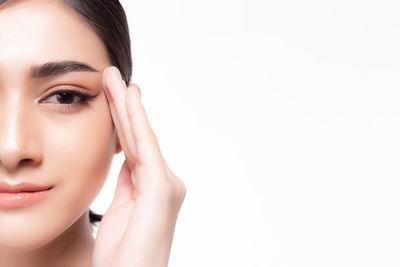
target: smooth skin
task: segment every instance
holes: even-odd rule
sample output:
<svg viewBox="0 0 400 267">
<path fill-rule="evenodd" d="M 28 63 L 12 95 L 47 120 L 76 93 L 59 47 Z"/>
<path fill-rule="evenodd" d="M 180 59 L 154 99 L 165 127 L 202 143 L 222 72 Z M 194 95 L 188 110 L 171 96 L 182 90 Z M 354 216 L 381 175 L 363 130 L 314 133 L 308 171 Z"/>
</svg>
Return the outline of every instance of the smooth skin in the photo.
<svg viewBox="0 0 400 267">
<path fill-rule="evenodd" d="M 119 174 L 115 195 L 111 204 L 104 216 L 98 230 L 93 257 L 94 267 L 124 267 L 128 266 L 141 267 L 167 267 L 178 214 L 186 194 L 186 188 L 184 184 L 170 169 L 162 156 L 156 136 L 152 129 L 141 100 L 140 88 L 136 84 L 131 84 L 127 87 L 121 77 L 118 68 L 113 66 L 105 69 L 103 73 L 103 87 L 108 100 L 113 121 L 116 128 L 121 147 L 126 157 Z"/>
<path fill-rule="evenodd" d="M 185 195 L 185 186 L 169 169 L 162 156 L 155 135 L 152 131 L 139 96 L 135 92 L 136 85 L 127 86 L 119 79 L 113 78 L 111 65 L 105 45 L 93 29 L 73 10 L 64 5 L 61 1 L 49 0 L 12 0 L 0 6 L 0 181 L 12 184 L 27 182 L 55 186 L 52 196 L 40 203 L 19 209 L 0 209 L 0 267 L 90 267 L 167 266 L 177 215 Z M 104 184 L 114 155 L 123 150 L 127 159 L 121 169 L 114 198 L 101 223 L 95 240 L 91 232 L 88 210 Z M 62 60 L 75 60 L 88 64 L 98 71 L 94 72 L 77 71 L 55 76 L 36 79 L 30 77 L 31 67 Z M 54 93 L 62 89 L 78 90 L 96 97 L 86 105 L 77 105 L 80 97 L 73 97 L 74 106 L 60 103 Z"/>
</svg>

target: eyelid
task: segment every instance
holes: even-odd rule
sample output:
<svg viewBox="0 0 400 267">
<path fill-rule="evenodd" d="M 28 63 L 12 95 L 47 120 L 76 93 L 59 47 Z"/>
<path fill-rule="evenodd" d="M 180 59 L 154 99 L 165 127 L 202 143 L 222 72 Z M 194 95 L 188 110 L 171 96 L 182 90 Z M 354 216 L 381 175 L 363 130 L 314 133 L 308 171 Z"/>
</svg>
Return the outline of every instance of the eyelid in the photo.
<svg viewBox="0 0 400 267">
<path fill-rule="evenodd" d="M 45 100 L 53 96 L 58 94 L 67 93 L 81 98 L 82 99 L 78 102 L 73 104 L 61 104 L 49 102 L 49 105 L 53 106 L 59 109 L 69 109 L 76 108 L 82 105 L 86 105 L 94 98 L 100 94 L 101 93 L 99 93 L 95 95 L 91 95 L 85 92 L 81 89 L 75 88 L 71 88 L 68 86 L 66 86 L 61 88 L 50 93 L 41 100 L 38 102 L 42 103 Z"/>
<path fill-rule="evenodd" d="M 60 90 L 55 91 L 45 98 L 46 99 L 55 95 L 65 93 L 70 94 L 74 96 L 80 97 L 81 99 L 85 100 L 91 97 L 90 96 L 84 93 L 79 92 L 81 91 L 73 90 L 62 89 Z"/>
<path fill-rule="evenodd" d="M 64 86 L 60 88 L 55 90 L 47 95 L 45 98 L 47 98 L 53 95 L 60 93 L 68 93 L 75 94 L 79 96 L 91 96 L 88 93 L 81 89 L 68 86 Z"/>
</svg>

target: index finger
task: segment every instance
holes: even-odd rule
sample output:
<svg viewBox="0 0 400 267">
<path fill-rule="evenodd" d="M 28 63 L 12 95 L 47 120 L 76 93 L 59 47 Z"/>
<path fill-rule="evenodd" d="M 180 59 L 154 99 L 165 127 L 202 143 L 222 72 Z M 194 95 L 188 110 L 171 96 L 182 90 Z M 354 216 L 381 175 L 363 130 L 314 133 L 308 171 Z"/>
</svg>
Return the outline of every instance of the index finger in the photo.
<svg viewBox="0 0 400 267">
<path fill-rule="evenodd" d="M 120 77 L 119 71 L 116 67 L 112 66 L 104 70 L 103 83 L 104 88 L 109 104 L 112 116 L 117 132 L 118 137 L 122 148 L 127 159 L 129 167 L 132 168 L 135 163 L 137 159 L 136 152 L 136 147 L 132 133 L 128 117 L 127 118 L 125 100 L 127 91 L 125 83 Z"/>
</svg>

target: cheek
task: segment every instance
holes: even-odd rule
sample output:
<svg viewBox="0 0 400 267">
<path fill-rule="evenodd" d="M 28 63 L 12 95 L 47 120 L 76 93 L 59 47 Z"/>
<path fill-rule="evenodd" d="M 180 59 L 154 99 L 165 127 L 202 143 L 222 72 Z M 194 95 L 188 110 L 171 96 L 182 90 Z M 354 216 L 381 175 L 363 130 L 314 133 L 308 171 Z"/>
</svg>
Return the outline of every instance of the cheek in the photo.
<svg viewBox="0 0 400 267">
<path fill-rule="evenodd" d="M 51 122 L 52 132 L 48 137 L 51 141 L 46 143 L 47 153 L 44 157 L 48 162 L 48 166 L 51 170 L 53 181 L 56 186 L 57 191 L 57 210 L 63 210 L 64 213 L 82 212 L 86 210 L 100 191 L 104 183 L 111 165 L 115 149 L 114 138 L 115 131 L 113 127 L 111 115 L 106 102 L 102 105 L 98 105 L 79 113 L 63 116 L 61 121 Z"/>
<path fill-rule="evenodd" d="M 72 114 L 53 114 L 46 116 L 41 115 L 41 120 L 37 119 L 37 126 L 33 131 L 40 137 L 42 158 L 42 162 L 36 176 L 47 182 L 55 185 L 54 191 L 49 199 L 41 204 L 21 212 L 6 214 L 0 214 L 0 220 L 3 224 L 0 228 L 0 245 L 31 249 L 46 244 L 62 233 L 79 218 L 88 208 L 100 191 L 104 183 L 111 165 L 115 150 L 114 138 L 116 133 L 113 127 L 111 115 L 105 99 L 90 109 Z"/>
</svg>

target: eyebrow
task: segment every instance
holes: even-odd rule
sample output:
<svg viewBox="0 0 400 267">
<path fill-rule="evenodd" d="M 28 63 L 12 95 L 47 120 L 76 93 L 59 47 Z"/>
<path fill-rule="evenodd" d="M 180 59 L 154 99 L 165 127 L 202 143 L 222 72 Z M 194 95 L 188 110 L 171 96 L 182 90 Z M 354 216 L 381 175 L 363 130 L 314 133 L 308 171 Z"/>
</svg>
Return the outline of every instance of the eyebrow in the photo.
<svg viewBox="0 0 400 267">
<path fill-rule="evenodd" d="M 91 72 L 100 72 L 88 64 L 79 61 L 63 60 L 64 61 L 51 62 L 47 62 L 43 64 L 39 65 L 35 65 L 31 67 L 30 77 L 38 79 L 39 78 L 43 78 L 67 73 L 72 72 L 80 72 L 84 71 Z"/>
</svg>

